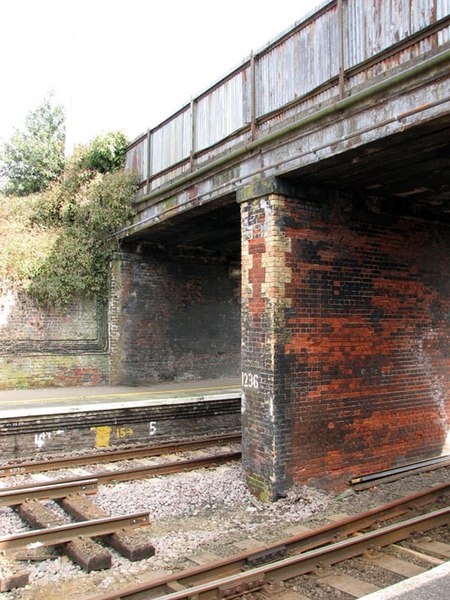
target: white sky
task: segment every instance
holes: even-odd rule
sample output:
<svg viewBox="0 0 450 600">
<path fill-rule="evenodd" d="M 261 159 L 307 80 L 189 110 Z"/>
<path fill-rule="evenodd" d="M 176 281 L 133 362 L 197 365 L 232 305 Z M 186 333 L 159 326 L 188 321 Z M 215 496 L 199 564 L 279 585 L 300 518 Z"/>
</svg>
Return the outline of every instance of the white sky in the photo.
<svg viewBox="0 0 450 600">
<path fill-rule="evenodd" d="M 68 145 L 87 142 L 97 135 L 112 130 L 123 130 L 131 141 L 148 128 L 156 125 L 237 65 L 253 51 L 258 49 L 320 4 L 319 0 L 107 0 L 0 0 L 0 142 L 8 140 L 14 128 L 21 128 L 28 112 L 37 107 L 46 95 L 53 90 L 57 101 L 65 106 Z"/>
</svg>

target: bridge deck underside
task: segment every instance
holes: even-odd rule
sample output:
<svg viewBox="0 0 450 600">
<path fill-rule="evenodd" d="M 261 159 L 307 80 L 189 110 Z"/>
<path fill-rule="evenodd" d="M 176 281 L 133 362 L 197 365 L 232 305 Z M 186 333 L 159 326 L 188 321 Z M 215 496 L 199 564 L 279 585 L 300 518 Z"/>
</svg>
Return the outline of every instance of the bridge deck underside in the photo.
<svg viewBox="0 0 450 600">
<path fill-rule="evenodd" d="M 450 115 L 366 145 L 310 165 L 288 175 L 306 185 L 310 184 L 323 185 L 344 190 L 350 190 L 389 198 L 393 206 L 400 200 L 405 199 L 424 210 L 431 209 L 440 214 L 450 212 Z"/>
</svg>

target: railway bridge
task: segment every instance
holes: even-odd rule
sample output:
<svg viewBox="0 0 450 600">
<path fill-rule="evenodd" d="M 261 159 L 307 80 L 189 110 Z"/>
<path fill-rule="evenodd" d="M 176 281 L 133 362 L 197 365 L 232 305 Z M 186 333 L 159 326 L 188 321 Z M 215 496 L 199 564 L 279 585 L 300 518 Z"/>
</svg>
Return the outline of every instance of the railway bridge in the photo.
<svg viewBox="0 0 450 600">
<path fill-rule="evenodd" d="M 277 498 L 294 483 L 310 482 L 338 488 L 352 476 L 444 453 L 449 434 L 450 210 L 450 3 L 446 0 L 330 0 L 245 61 L 162 123 L 138 138 L 128 148 L 127 165 L 139 172 L 140 184 L 135 222 L 118 232 L 123 253 L 114 267 L 111 312 L 112 343 L 113 374 L 120 383 L 242 374 L 243 462 L 250 488 L 262 498 Z"/>
</svg>

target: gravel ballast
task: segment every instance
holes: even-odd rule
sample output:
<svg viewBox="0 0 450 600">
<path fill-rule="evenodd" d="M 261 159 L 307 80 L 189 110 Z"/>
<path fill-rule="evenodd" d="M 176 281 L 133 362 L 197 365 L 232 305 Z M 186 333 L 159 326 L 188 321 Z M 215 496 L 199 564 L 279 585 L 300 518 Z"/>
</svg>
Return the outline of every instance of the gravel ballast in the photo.
<svg viewBox="0 0 450 600">
<path fill-rule="evenodd" d="M 116 589 L 149 578 L 153 572 L 163 570 L 167 572 L 191 567 L 195 564 L 188 558 L 207 550 L 221 557 L 229 556 L 241 550 L 235 544 L 250 539 L 267 543 L 287 535 L 282 529 L 301 524 L 312 528 L 328 521 L 333 514 L 342 513 L 354 514 L 436 484 L 449 481 L 450 469 L 440 469 L 357 493 L 332 494 L 302 486 L 293 487 L 286 497 L 273 504 L 263 504 L 255 500 L 247 491 L 239 463 L 229 463 L 215 468 L 100 486 L 97 494 L 89 499 L 113 516 L 140 511 L 149 511 L 151 525 L 145 530 L 156 550 L 155 556 L 133 563 L 112 551 L 112 569 L 87 574 L 64 556 L 49 560 L 20 562 L 29 572 L 30 582 L 27 587 L 0 594 L 0 600 L 82 600 L 96 593 Z M 19 517 L 10 509 L 2 508 L 0 512 L 0 531 L 5 535 L 27 529 Z M 11 478 L 2 480 L 2 485 L 13 485 Z"/>
</svg>

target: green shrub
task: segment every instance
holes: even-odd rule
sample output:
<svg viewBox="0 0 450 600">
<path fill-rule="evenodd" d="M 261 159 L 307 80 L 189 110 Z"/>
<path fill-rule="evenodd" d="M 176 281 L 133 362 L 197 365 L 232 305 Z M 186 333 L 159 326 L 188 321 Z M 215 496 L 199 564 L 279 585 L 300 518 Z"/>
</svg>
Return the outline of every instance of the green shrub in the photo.
<svg viewBox="0 0 450 600">
<path fill-rule="evenodd" d="M 67 162 L 64 179 L 54 182 L 39 194 L 22 198 L 14 197 L 0 197 L 0 278 L 4 288 L 26 291 L 38 304 L 51 306 L 68 304 L 79 294 L 100 298 L 107 296 L 110 259 L 118 248 L 114 233 L 134 216 L 132 202 L 137 190 L 137 179 L 134 173 L 118 167 L 123 164 L 126 141 L 123 134 L 112 133 L 102 137 L 98 137 L 89 145 L 77 147 L 72 156 Z"/>
<path fill-rule="evenodd" d="M 124 167 L 126 151 L 128 143 L 124 134 L 120 132 L 111 132 L 103 136 L 97 136 L 90 144 L 85 157 L 85 165 L 87 169 L 93 170 L 104 173 L 116 170 Z"/>
<path fill-rule="evenodd" d="M 62 189 L 58 195 L 54 189 L 46 196 L 46 200 L 39 206 L 40 218 L 44 217 L 48 225 L 54 222 L 56 213 L 60 217 L 60 235 L 53 251 L 36 272 L 29 287 L 29 293 L 36 302 L 43 305 L 61 305 L 69 303 L 74 295 L 81 294 L 106 298 L 110 261 L 118 247 L 113 234 L 116 230 L 130 220 L 133 215 L 132 200 L 137 190 L 136 177 L 132 172 L 122 170 L 111 173 L 98 174 L 91 180 L 80 187 L 76 196 L 67 196 Z M 36 212 L 34 218 L 37 223 Z"/>
</svg>

